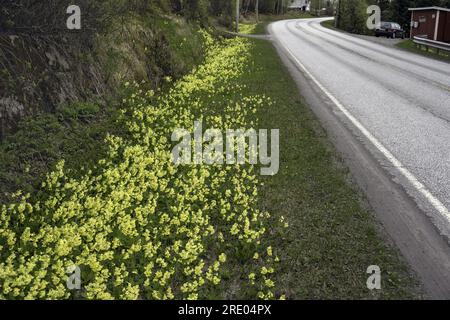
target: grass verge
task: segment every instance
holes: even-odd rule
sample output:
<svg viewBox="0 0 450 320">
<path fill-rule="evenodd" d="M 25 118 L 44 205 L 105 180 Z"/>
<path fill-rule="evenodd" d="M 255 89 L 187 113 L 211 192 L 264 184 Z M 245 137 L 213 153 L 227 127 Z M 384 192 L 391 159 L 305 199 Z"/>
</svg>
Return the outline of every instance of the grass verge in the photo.
<svg viewBox="0 0 450 320">
<path fill-rule="evenodd" d="M 333 20 L 327 20 L 322 22 L 321 21 L 321 25 L 324 27 L 338 31 L 343 31 L 335 27 L 335 21 Z"/>
<path fill-rule="evenodd" d="M 443 61 L 450 62 L 450 52 L 447 52 L 442 50 L 438 50 L 434 48 L 430 48 L 428 49 L 422 46 L 418 47 L 417 47 L 411 39 L 407 39 L 407 40 L 401 42 L 396 45 L 398 48 L 424 56 L 435 59 Z"/>
</svg>

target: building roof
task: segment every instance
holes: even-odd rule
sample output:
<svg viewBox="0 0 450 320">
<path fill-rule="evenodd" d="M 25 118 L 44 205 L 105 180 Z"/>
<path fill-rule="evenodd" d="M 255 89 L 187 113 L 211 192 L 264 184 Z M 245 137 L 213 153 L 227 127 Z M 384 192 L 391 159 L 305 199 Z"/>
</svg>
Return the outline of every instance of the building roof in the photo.
<svg viewBox="0 0 450 320">
<path fill-rule="evenodd" d="M 450 9 L 448 8 L 439 7 L 435 6 L 432 6 L 428 7 L 414 8 L 410 8 L 407 10 L 412 11 L 429 10 L 437 10 L 450 12 Z"/>
</svg>

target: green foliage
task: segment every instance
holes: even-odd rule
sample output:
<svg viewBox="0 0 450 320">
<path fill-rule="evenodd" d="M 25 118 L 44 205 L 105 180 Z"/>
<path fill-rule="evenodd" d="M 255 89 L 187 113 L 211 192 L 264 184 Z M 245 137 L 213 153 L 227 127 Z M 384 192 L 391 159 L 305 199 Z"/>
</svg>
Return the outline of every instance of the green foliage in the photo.
<svg viewBox="0 0 450 320">
<path fill-rule="evenodd" d="M 366 12 L 367 4 L 365 0 L 340 0 L 339 11 L 338 28 L 342 29 L 349 32 L 361 34 L 365 34 L 369 32 L 366 25 L 367 18 L 368 16 Z"/>
<path fill-rule="evenodd" d="M 407 30 L 409 30 L 409 26 L 411 18 L 411 14 L 408 10 L 408 8 L 415 7 L 414 1 L 412 0 L 393 0 L 390 5 L 390 16 L 385 17 L 392 21 L 394 21 L 400 24 L 401 26 Z"/>
<path fill-rule="evenodd" d="M 76 103 L 61 107 L 58 111 L 64 119 L 69 119 L 82 122 L 87 118 L 94 115 L 98 113 L 100 109 L 98 105 L 90 103 Z"/>
<path fill-rule="evenodd" d="M 22 120 L 16 133 L 9 136 L 0 145 L 0 184 L 2 188 L 0 196 L 0 204 L 12 199 L 10 194 L 19 189 L 27 193 L 36 193 L 40 181 L 53 167 L 57 161 L 63 158 L 67 159 L 67 166 L 73 168 L 79 168 L 95 161 L 100 157 L 105 132 L 112 131 L 114 118 L 111 111 L 101 110 L 97 104 L 75 103 L 57 109 L 54 113 L 43 113 L 28 117 Z"/>
<path fill-rule="evenodd" d="M 173 16 L 147 15 L 145 16 L 130 16 L 124 21 L 116 22 L 112 27 L 112 32 L 98 37 L 96 41 L 96 55 L 100 58 L 104 73 L 110 84 L 116 88 L 125 81 L 132 79 L 138 82 L 147 81 L 154 90 L 164 83 L 163 79 L 168 76 L 177 79 L 188 72 L 196 65 L 202 62 L 203 56 L 203 44 L 198 25 L 186 22 L 184 18 Z"/>
<path fill-rule="evenodd" d="M 249 39 L 230 39 L 218 45 L 205 33 L 205 42 L 209 48 L 205 63 L 176 83 L 165 93 L 155 97 L 155 91 L 145 91 L 136 83 L 126 83 L 128 93 L 123 102 L 123 109 L 117 125 L 125 129 L 122 135 L 109 134 L 104 141 L 105 152 L 95 163 L 76 173 L 67 169 L 64 161 L 59 162 L 54 170 L 46 176 L 37 194 L 15 193 L 13 202 L 0 206 L 0 298 L 19 299 L 68 299 L 157 299 L 223 297 L 213 291 L 225 277 L 229 277 L 227 263 L 243 264 L 247 266 L 233 276 L 243 280 L 241 288 L 253 293 L 253 298 L 274 298 L 272 277 L 275 261 L 271 248 L 262 244 L 261 240 L 268 227 L 269 213 L 257 209 L 259 182 L 253 166 L 178 166 L 173 163 L 171 135 L 176 128 L 191 128 L 195 119 L 202 119 L 205 126 L 221 129 L 257 126 L 250 116 L 264 104 L 271 104 L 264 95 L 249 96 L 237 81 L 251 60 Z M 74 265 L 81 266 L 82 290 L 71 292 L 66 288 L 67 268 Z M 87 105 L 78 105 L 73 110 L 64 108 L 60 111 L 62 117 L 77 118 L 95 112 L 97 108 Z M 41 130 L 60 131 L 58 122 L 46 120 L 52 125 Z"/>
<path fill-rule="evenodd" d="M 382 21 L 393 21 L 399 23 L 405 30 L 409 30 L 411 14 L 408 10 L 408 8 L 433 6 L 450 7 L 450 2 L 447 0 L 394 0 L 390 1 L 386 0 L 340 0 L 340 9 L 338 23 L 339 28 L 349 32 L 364 34 L 370 33 L 365 24 L 368 16 L 366 12 L 367 6 L 373 4 L 380 6 L 382 15 Z"/>
<path fill-rule="evenodd" d="M 400 24 L 405 30 L 409 30 L 410 25 L 411 13 L 407 8 L 421 7 L 438 6 L 446 8 L 450 8 L 450 1 L 446 0 L 393 0 L 388 2 L 387 0 L 381 1 L 376 1 L 380 6 L 382 10 L 382 19 L 385 21 L 394 21 Z"/>
</svg>

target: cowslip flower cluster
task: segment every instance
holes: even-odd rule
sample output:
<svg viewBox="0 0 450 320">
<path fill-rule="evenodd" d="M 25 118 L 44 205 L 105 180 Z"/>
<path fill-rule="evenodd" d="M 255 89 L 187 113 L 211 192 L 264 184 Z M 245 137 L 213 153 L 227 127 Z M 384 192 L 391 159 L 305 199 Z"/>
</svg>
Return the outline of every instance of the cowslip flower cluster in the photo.
<svg viewBox="0 0 450 320">
<path fill-rule="evenodd" d="M 219 43 L 204 32 L 205 42 L 208 48 L 205 63 L 177 82 L 165 93 L 158 95 L 151 91 L 144 92 L 137 83 L 126 83 L 130 93 L 124 101 L 120 124 L 126 128 L 122 136 L 109 135 L 105 141 L 109 151 L 95 166 L 79 175 L 65 169 L 64 161 L 59 162 L 54 171 L 48 174 L 38 195 L 32 198 L 19 192 L 14 196 L 21 201 L 0 206 L 0 299 L 199 299 L 221 283 L 223 270 L 237 255 L 246 262 L 245 275 L 237 275 L 243 279 L 249 278 L 248 285 L 254 286 L 260 298 L 273 298 L 274 281 L 269 277 L 274 271 L 272 264 L 272 248 L 264 248 L 261 241 L 266 231 L 269 214 L 258 210 L 258 180 L 253 167 L 216 165 L 206 166 L 176 166 L 171 159 L 172 143 L 169 138 L 176 127 L 191 127 L 194 120 L 201 119 L 208 126 L 224 130 L 257 126 L 248 116 L 264 104 L 271 103 L 265 96 L 246 96 L 244 87 L 235 83 L 250 60 L 249 53 L 251 43 L 243 39 L 228 39 Z M 71 291 L 66 287 L 67 267 L 80 266 L 82 286 L 80 291 Z M 252 258 L 255 253 L 261 261 L 265 256 L 267 266 L 256 265 Z"/>
</svg>

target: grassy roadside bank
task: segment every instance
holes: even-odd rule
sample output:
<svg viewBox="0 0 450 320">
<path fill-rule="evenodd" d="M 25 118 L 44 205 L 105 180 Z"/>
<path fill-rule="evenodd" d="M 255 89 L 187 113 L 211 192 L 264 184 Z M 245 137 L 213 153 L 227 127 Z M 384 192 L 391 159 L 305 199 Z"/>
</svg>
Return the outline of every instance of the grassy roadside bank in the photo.
<svg viewBox="0 0 450 320">
<path fill-rule="evenodd" d="M 436 59 L 442 61 L 449 62 L 450 64 L 450 52 L 442 50 L 438 52 L 436 49 L 432 48 L 427 49 L 421 46 L 417 47 L 411 39 L 407 39 L 397 44 L 396 46 L 401 49 L 430 58 Z"/>
<path fill-rule="evenodd" d="M 278 259 L 265 235 L 282 228 L 282 222 L 269 224 L 270 212 L 259 210 L 257 203 L 260 181 L 252 165 L 198 165 L 191 162 L 178 166 L 172 159 L 175 142 L 180 132 L 177 128 L 193 129 L 194 121 L 201 121 L 205 127 L 218 129 L 221 133 L 230 128 L 256 128 L 258 119 L 252 116 L 261 106 L 270 104 L 270 99 L 261 93 L 249 94 L 243 82 L 246 68 L 251 62 L 251 44 L 241 38 L 218 41 L 202 30 L 207 53 L 204 62 L 189 74 L 160 91 L 145 90 L 139 83 L 128 83 L 116 125 L 123 130 L 107 134 L 103 141 L 105 152 L 83 169 L 66 168 L 65 161 L 58 161 L 57 166 L 43 180 L 36 193 L 16 192 L 12 201 L 0 207 L 0 299 L 239 299 L 266 299 L 283 298 L 282 294 L 275 293 L 274 273 Z M 77 268 L 82 269 L 81 290 L 70 290 L 66 285 L 67 273 Z M 224 156 L 223 151 L 214 156 Z"/>
<path fill-rule="evenodd" d="M 334 20 L 326 20 L 321 23 L 321 25 L 327 28 L 342 32 L 343 32 L 343 31 L 335 27 L 335 23 Z"/>
<path fill-rule="evenodd" d="M 416 283 L 395 248 L 390 247 L 380 234 L 378 225 L 370 211 L 365 208 L 363 197 L 348 181 L 346 177 L 348 173 L 327 141 L 325 133 L 299 95 L 296 86 L 283 65 L 271 43 L 260 40 L 251 40 L 253 44 L 252 54 L 253 63 L 243 80 L 251 92 L 264 92 L 275 103 L 257 112 L 262 128 L 280 128 L 280 171 L 276 176 L 265 178 L 260 201 L 262 208 L 273 213 L 275 219 L 282 219 L 290 225 L 282 234 L 270 233 L 270 239 L 281 261 L 276 274 L 277 289 L 291 299 L 400 299 L 417 297 Z M 366 286 L 367 276 L 366 271 L 369 265 L 379 265 L 382 271 L 382 290 L 369 291 Z"/>
<path fill-rule="evenodd" d="M 17 129 L 8 133 L 0 142 L 0 205 L 11 198 L 11 194 L 18 189 L 31 194 L 39 189 L 39 184 L 61 159 L 66 159 L 66 167 L 76 171 L 83 167 L 89 167 L 102 156 L 105 150 L 103 142 L 107 134 L 121 133 L 122 128 L 116 124 L 122 99 L 128 94 L 123 84 L 128 81 L 137 81 L 146 89 L 160 90 L 170 85 L 170 81 L 178 79 L 200 64 L 204 58 L 204 44 L 199 25 L 189 23 L 179 16 L 147 15 L 140 16 L 129 15 L 124 21 L 113 22 L 110 32 L 98 35 L 95 39 L 95 46 L 85 54 L 96 58 L 74 62 L 74 66 L 78 64 L 88 68 L 93 67 L 98 59 L 101 63 L 102 77 L 106 78 L 111 92 L 106 91 L 95 99 L 77 101 L 54 106 L 46 105 L 44 109 L 25 116 L 18 122 Z M 47 96 L 58 96 L 57 91 L 54 87 L 43 84 L 41 89 L 47 89 Z M 82 83 L 79 79 L 74 78 L 73 82 Z M 85 90 L 88 91 L 89 83 L 85 83 Z M 19 72 L 15 78 L 23 79 Z"/>
</svg>

